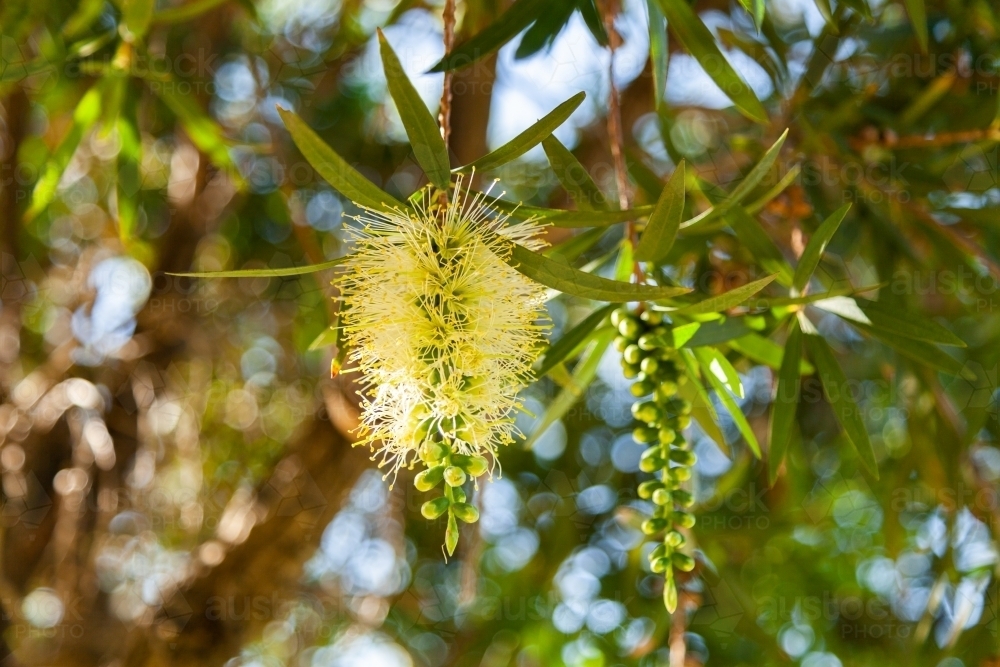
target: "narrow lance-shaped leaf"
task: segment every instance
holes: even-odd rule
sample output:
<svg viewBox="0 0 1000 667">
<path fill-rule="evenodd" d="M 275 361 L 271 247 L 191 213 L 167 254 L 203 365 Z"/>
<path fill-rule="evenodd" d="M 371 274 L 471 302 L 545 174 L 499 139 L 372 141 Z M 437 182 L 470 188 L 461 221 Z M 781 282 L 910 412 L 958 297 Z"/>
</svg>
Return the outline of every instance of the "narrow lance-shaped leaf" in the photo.
<svg viewBox="0 0 1000 667">
<path fill-rule="evenodd" d="M 610 313 L 616 306 L 612 304 L 601 308 L 592 313 L 567 332 L 547 349 L 541 358 L 541 362 L 536 373 L 536 377 L 544 377 L 554 366 L 567 358 L 569 354 L 588 338 L 593 331 Z"/>
<path fill-rule="evenodd" d="M 538 219 L 553 227 L 569 228 L 605 227 L 625 222 L 644 218 L 650 215 L 654 206 L 640 206 L 625 210 L 608 210 L 604 211 L 586 210 L 570 211 L 531 206 L 498 199 L 491 202 L 491 206 L 510 215 L 515 219 L 519 220 Z"/>
<path fill-rule="evenodd" d="M 763 123 L 767 123 L 767 113 L 752 90 L 727 61 L 716 43 L 712 34 L 692 9 L 686 0 L 659 0 L 669 26 L 682 44 L 698 61 L 706 72 L 744 115 L 752 120 Z"/>
<path fill-rule="evenodd" d="M 608 279 L 581 271 L 531 251 L 517 244 L 511 243 L 511 252 L 509 256 L 500 258 L 527 277 L 545 286 L 563 293 L 600 301 L 620 303 L 632 301 L 645 301 L 671 298 L 691 291 L 686 288 L 653 286 L 627 283 Z"/>
<path fill-rule="evenodd" d="M 685 162 L 681 161 L 662 190 L 638 243 L 635 253 L 635 260 L 651 262 L 662 261 L 667 255 L 672 247 L 677 235 L 683 215 L 685 198 Z"/>
<path fill-rule="evenodd" d="M 793 319 L 778 375 L 776 395 L 773 403 L 768 458 L 769 483 L 773 485 L 776 480 L 778 470 L 786 454 L 792 432 L 799 399 L 800 387 L 800 364 L 802 353 L 802 332 L 796 321 Z"/>
<path fill-rule="evenodd" d="M 291 267 L 268 269 L 251 269 L 208 272 L 168 273 L 168 275 L 187 277 L 212 278 L 236 278 L 259 277 L 280 277 L 309 274 L 336 267 L 352 256 L 348 255 L 340 258 L 317 264 L 297 267 Z"/>
<path fill-rule="evenodd" d="M 658 109 L 664 100 L 669 54 L 665 19 L 657 0 L 647 0 L 650 52 L 650 58 L 653 82 L 654 108 Z"/>
<path fill-rule="evenodd" d="M 482 31 L 467 41 L 457 46 L 432 68 L 430 72 L 440 72 L 464 68 L 489 55 L 513 38 L 534 22 L 545 6 L 546 0 L 516 0 L 506 12 Z"/>
<path fill-rule="evenodd" d="M 349 199 L 357 204 L 383 212 L 391 212 L 406 209 L 402 203 L 383 191 L 357 171 L 316 135 L 300 117 L 293 112 L 279 108 L 278 112 L 296 145 L 309 163 L 323 179 Z"/>
<path fill-rule="evenodd" d="M 714 313 L 719 313 L 742 304 L 769 284 L 776 278 L 776 274 L 774 274 L 739 287 L 719 295 L 679 308 L 675 313 L 688 315 Z"/>
<path fill-rule="evenodd" d="M 856 449 L 863 465 L 870 474 L 877 479 L 879 475 L 874 451 L 858 406 L 850 394 L 850 386 L 828 343 L 820 336 L 808 333 L 805 337 L 805 346 L 811 359 L 816 367 L 826 395 L 840 424 L 843 428 L 847 437 Z"/>
<path fill-rule="evenodd" d="M 898 352 L 919 364 L 930 367 L 951 375 L 971 380 L 975 380 L 975 374 L 963 363 L 931 343 L 892 334 L 858 322 L 852 322 L 852 325 L 865 332 L 886 344 Z"/>
<path fill-rule="evenodd" d="M 447 149 L 438 125 L 411 81 L 406 75 L 397 56 L 379 28 L 378 33 L 381 55 L 389 92 L 396 106 L 417 160 L 431 182 L 440 189 L 445 190 L 449 187 L 451 168 Z"/>
<path fill-rule="evenodd" d="M 870 321 L 872 327 L 889 334 L 902 336 L 913 339 L 950 346 L 961 347 L 966 347 L 966 343 L 946 328 L 936 322 L 905 311 L 882 301 L 871 301 L 863 299 L 857 299 L 857 304 Z"/>
<path fill-rule="evenodd" d="M 547 137 L 564 122 L 568 119 L 585 98 L 585 93 L 581 91 L 558 106 L 541 119 L 510 141 L 493 151 L 469 164 L 454 170 L 459 172 L 466 173 L 476 170 L 485 171 L 491 170 L 508 163 L 519 157 L 538 144 Z"/>
<path fill-rule="evenodd" d="M 679 384 L 678 392 L 680 396 L 692 404 L 692 416 L 699 424 L 708 436 L 716 442 L 720 448 L 728 457 L 732 457 L 732 452 L 718 423 L 718 415 L 710 398 L 700 379 L 701 375 L 695 355 L 692 350 L 680 350 L 680 358 L 684 365 L 684 369 L 689 381 Z"/>
<path fill-rule="evenodd" d="M 701 222 L 706 222 L 725 214 L 743 201 L 766 177 L 775 163 L 788 133 L 787 128 L 741 182 L 733 190 L 730 194 L 711 208 L 689 220 L 684 222 L 680 227 L 685 228 Z"/>
<path fill-rule="evenodd" d="M 32 193 L 31 203 L 25 214 L 26 220 L 31 220 L 46 208 L 56 195 L 58 185 L 65 170 L 73 156 L 86 130 L 96 122 L 100 116 L 102 91 L 99 83 L 84 94 L 73 113 L 73 124 L 68 133 L 53 153 L 45 165 Z"/>
<path fill-rule="evenodd" d="M 744 398 L 744 391 L 742 383 L 736 370 L 721 352 L 713 348 L 707 347 L 700 351 L 710 360 L 708 366 L 707 370 L 723 383 L 731 392 L 741 399 Z"/>
<path fill-rule="evenodd" d="M 927 15 L 924 0 L 904 0 L 905 6 L 916 35 L 920 48 L 923 53 L 927 53 L 929 37 Z"/>
<path fill-rule="evenodd" d="M 793 279 L 793 287 L 796 292 L 802 293 L 812 275 L 816 269 L 826 247 L 839 227 L 842 221 L 851 207 L 851 204 L 845 204 L 828 217 L 820 226 L 810 239 L 803 252 L 795 271 Z"/>
<path fill-rule="evenodd" d="M 553 134 L 543 140 L 542 145 L 551 166 L 558 179 L 563 186 L 580 208 L 591 210 L 607 209 L 607 198 L 594 182 L 584 166 L 575 157 Z"/>
<path fill-rule="evenodd" d="M 761 458 L 761 451 L 759 443 L 745 416 L 739 406 L 730 394 L 724 382 L 711 370 L 712 362 L 715 358 L 710 348 L 699 348 L 694 351 L 709 383 L 715 390 L 720 400 L 730 413 L 736 426 L 757 458 Z"/>
<path fill-rule="evenodd" d="M 731 348 L 749 359 L 779 371 L 785 357 L 785 348 L 770 339 L 755 333 L 751 333 L 740 338 L 732 340 L 727 343 Z M 801 358 L 799 364 L 799 373 L 806 375 L 812 374 L 815 369 L 806 359 Z"/>
<path fill-rule="evenodd" d="M 792 285 L 793 275 L 791 268 L 774 242 L 763 229 L 757 219 L 749 215 L 740 207 L 734 207 L 726 215 L 726 220 L 743 245 L 747 247 L 756 260 L 765 270 L 776 273 L 778 281 L 782 284 L 788 286 Z"/>
</svg>

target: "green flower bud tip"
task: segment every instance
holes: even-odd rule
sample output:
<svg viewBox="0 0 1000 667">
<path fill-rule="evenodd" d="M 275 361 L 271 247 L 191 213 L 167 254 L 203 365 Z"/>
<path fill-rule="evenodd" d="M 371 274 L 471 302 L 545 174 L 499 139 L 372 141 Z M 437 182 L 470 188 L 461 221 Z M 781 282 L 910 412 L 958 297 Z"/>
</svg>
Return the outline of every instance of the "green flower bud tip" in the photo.
<svg viewBox="0 0 1000 667">
<path fill-rule="evenodd" d="M 640 370 L 648 375 L 653 375 L 660 369 L 660 365 L 657 359 L 651 356 L 647 356 L 640 361 Z"/>
<path fill-rule="evenodd" d="M 675 530 L 668 533 L 665 539 L 665 543 L 671 547 L 678 548 L 684 545 L 686 541 L 686 539 L 683 534 Z"/>
<path fill-rule="evenodd" d="M 638 338 L 642 331 L 642 327 L 637 319 L 631 316 L 622 319 L 618 326 L 618 330 L 621 335 L 630 340 L 634 340 Z"/>
<path fill-rule="evenodd" d="M 458 487 L 465 483 L 467 477 L 465 472 L 460 468 L 456 466 L 449 466 L 444 472 L 444 479 L 447 484 L 452 487 Z"/>
<path fill-rule="evenodd" d="M 435 487 L 442 481 L 445 468 L 444 466 L 437 466 L 428 469 L 417 474 L 414 480 L 414 484 L 417 489 L 422 492 L 429 491 Z"/>
<path fill-rule="evenodd" d="M 669 504 L 671 501 L 671 494 L 665 489 L 658 489 L 652 493 L 652 498 L 653 502 L 657 505 L 663 506 Z"/>
<path fill-rule="evenodd" d="M 623 358 L 626 363 L 633 364 L 639 364 L 643 359 L 642 350 L 636 345 L 633 344 L 626 347 L 623 353 Z"/>
<path fill-rule="evenodd" d="M 641 499 L 649 499 L 655 491 L 664 487 L 663 483 L 656 480 L 648 480 L 641 483 L 638 488 L 638 494 Z"/>
<path fill-rule="evenodd" d="M 652 333 L 648 333 L 640 336 L 637 342 L 639 348 L 646 351 L 650 351 L 656 349 L 658 346 L 657 340 L 658 336 Z"/>
<path fill-rule="evenodd" d="M 439 518 L 448 509 L 450 502 L 447 498 L 442 496 L 426 502 L 421 507 L 421 513 L 427 520 L 433 520 Z"/>
<path fill-rule="evenodd" d="M 695 560 L 686 554 L 676 552 L 672 554 L 671 558 L 673 566 L 684 572 L 691 572 L 695 567 Z"/>
<path fill-rule="evenodd" d="M 420 458 L 426 463 L 432 464 L 444 458 L 448 454 L 448 450 L 443 444 L 428 441 L 423 443 L 420 448 L 419 453 Z"/>
<path fill-rule="evenodd" d="M 479 510 L 474 506 L 464 502 L 460 502 L 452 505 L 452 511 L 458 519 L 466 523 L 473 523 L 479 520 Z"/>
<path fill-rule="evenodd" d="M 651 562 L 651 568 L 654 573 L 662 573 L 666 571 L 672 565 L 672 561 L 670 558 L 662 557 L 655 560 Z"/>
</svg>

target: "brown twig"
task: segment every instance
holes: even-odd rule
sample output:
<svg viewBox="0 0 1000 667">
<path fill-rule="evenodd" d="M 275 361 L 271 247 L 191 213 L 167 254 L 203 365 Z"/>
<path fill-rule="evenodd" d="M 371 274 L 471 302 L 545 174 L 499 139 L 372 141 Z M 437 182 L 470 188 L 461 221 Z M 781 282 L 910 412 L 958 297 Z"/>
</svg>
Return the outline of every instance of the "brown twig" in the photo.
<svg viewBox="0 0 1000 667">
<path fill-rule="evenodd" d="M 612 0 L 604 4 L 604 21 L 609 40 L 610 53 L 609 66 L 609 86 L 607 128 L 616 179 L 619 206 L 621 210 L 629 210 L 631 203 L 631 193 L 628 182 L 624 153 L 624 135 L 622 124 L 619 92 L 614 82 L 614 61 L 616 49 L 621 45 L 621 38 L 614 28 L 614 19 L 617 2 Z M 637 237 L 634 221 L 625 222 L 625 234 L 634 249 L 637 243 Z M 635 262 L 633 268 L 634 276 L 639 283 L 645 279 L 640 263 Z"/>
<path fill-rule="evenodd" d="M 438 117 L 440 127 L 445 144 L 448 145 L 451 131 L 450 122 L 452 95 L 451 86 L 453 74 L 451 70 L 445 70 L 443 88 Z M 443 36 L 445 56 L 451 53 L 454 46 L 455 36 L 455 0 L 446 0 L 442 15 L 443 23 Z"/>
</svg>

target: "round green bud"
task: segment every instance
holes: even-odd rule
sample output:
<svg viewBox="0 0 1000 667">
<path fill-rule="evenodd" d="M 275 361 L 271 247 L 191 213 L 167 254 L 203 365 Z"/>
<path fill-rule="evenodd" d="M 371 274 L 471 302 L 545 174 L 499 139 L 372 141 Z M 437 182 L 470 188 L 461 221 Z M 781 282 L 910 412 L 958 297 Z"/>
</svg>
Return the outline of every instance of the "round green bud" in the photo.
<svg viewBox="0 0 1000 667">
<path fill-rule="evenodd" d="M 677 482 L 684 482 L 691 479 L 692 473 L 690 468 L 682 467 L 678 467 L 674 468 L 671 468 L 670 472 L 671 478 Z"/>
<path fill-rule="evenodd" d="M 658 431 L 657 435 L 659 444 L 668 445 L 674 442 L 677 438 L 676 432 L 668 427 L 661 427 Z"/>
<path fill-rule="evenodd" d="M 445 467 L 439 465 L 421 472 L 416 475 L 414 479 L 414 485 L 419 491 L 424 492 L 431 490 L 435 487 L 442 481 Z"/>
<path fill-rule="evenodd" d="M 650 309 L 646 309 L 640 315 L 640 319 L 647 324 L 652 326 L 656 326 L 661 324 L 663 320 L 663 316 L 662 312 Z"/>
<path fill-rule="evenodd" d="M 696 522 L 696 519 L 694 515 L 688 512 L 682 511 L 674 511 L 672 515 L 673 522 L 678 526 L 682 528 L 693 528 Z"/>
<path fill-rule="evenodd" d="M 625 319 L 630 315 L 627 309 L 622 307 L 614 309 L 610 316 L 610 320 L 612 324 L 616 328 L 620 326 L 621 322 Z"/>
<path fill-rule="evenodd" d="M 634 364 L 623 364 L 623 376 L 627 379 L 632 379 L 636 378 L 639 374 L 639 369 L 638 365 Z"/>
<path fill-rule="evenodd" d="M 676 422 L 677 428 L 681 430 L 685 429 L 689 427 L 691 423 L 691 419 L 690 415 L 681 415 L 676 418 Z"/>
<path fill-rule="evenodd" d="M 465 483 L 467 477 L 465 471 L 456 466 L 449 466 L 444 472 L 444 479 L 447 484 L 452 487 L 458 487 Z"/>
<path fill-rule="evenodd" d="M 694 504 L 694 497 L 688 490 L 679 489 L 672 492 L 672 497 L 674 502 L 681 507 L 688 508 Z"/>
<path fill-rule="evenodd" d="M 667 555 L 667 548 L 665 544 L 659 544 L 649 553 L 648 558 L 650 562 L 654 561 Z"/>
<path fill-rule="evenodd" d="M 657 433 L 656 429 L 645 427 L 638 427 L 633 430 L 633 439 L 640 444 L 647 444 L 655 441 Z"/>
<path fill-rule="evenodd" d="M 678 548 L 682 546 L 686 543 L 686 539 L 683 534 L 678 531 L 674 530 L 669 532 L 668 532 L 664 540 L 666 544 L 673 548 Z"/>
<path fill-rule="evenodd" d="M 653 502 L 657 505 L 664 506 L 671 502 L 671 493 L 665 489 L 661 488 L 653 492 L 652 497 Z"/>
<path fill-rule="evenodd" d="M 643 521 L 641 525 L 641 529 L 645 535 L 653 535 L 666 529 L 669 527 L 669 521 L 663 518 L 656 517 Z"/>
<path fill-rule="evenodd" d="M 428 464 L 433 464 L 444 458 L 448 453 L 448 448 L 440 443 L 426 441 L 421 446 L 418 453 L 421 459 Z"/>
<path fill-rule="evenodd" d="M 655 350 L 658 346 L 657 338 L 659 338 L 656 334 L 650 333 L 642 334 L 638 339 L 637 343 L 640 349 L 648 351 Z"/>
<path fill-rule="evenodd" d="M 641 471 L 649 473 L 655 472 L 665 467 L 666 463 L 659 455 L 655 456 L 651 456 L 640 459 L 639 466 Z"/>
<path fill-rule="evenodd" d="M 481 456 L 472 456 L 466 466 L 464 466 L 465 471 L 472 477 L 475 478 L 480 476 L 487 472 L 489 465 L 487 459 Z"/>
<path fill-rule="evenodd" d="M 630 343 L 627 339 L 621 336 L 617 336 L 614 340 L 613 344 L 615 351 L 623 352 L 627 348 Z"/>
<path fill-rule="evenodd" d="M 662 573 L 672 566 L 672 562 L 671 558 L 665 557 L 661 557 L 651 562 L 651 570 L 655 573 Z"/>
<path fill-rule="evenodd" d="M 684 399 L 680 399 L 678 410 L 681 415 L 690 415 L 692 411 L 693 407 L 690 401 Z"/>
<path fill-rule="evenodd" d="M 633 404 L 631 410 L 634 417 L 638 420 L 650 424 L 658 422 L 663 416 L 663 411 L 654 401 L 641 401 Z"/>
<path fill-rule="evenodd" d="M 426 502 L 421 507 L 421 513 L 426 519 L 431 520 L 437 519 L 439 517 L 448 509 L 450 502 L 447 498 L 442 496 Z"/>
<path fill-rule="evenodd" d="M 696 455 L 692 452 L 684 450 L 674 449 L 669 454 L 670 460 L 682 466 L 689 467 L 694 465 L 697 461 Z"/>
<path fill-rule="evenodd" d="M 654 383 L 646 379 L 643 379 L 632 384 L 630 390 L 633 396 L 640 398 L 648 395 L 653 392 L 655 386 Z"/>
<path fill-rule="evenodd" d="M 691 572 L 695 567 L 695 561 L 691 556 L 678 552 L 674 552 L 671 557 L 672 563 L 674 567 L 683 572 Z"/>
<path fill-rule="evenodd" d="M 664 488 L 663 483 L 657 480 L 648 480 L 639 484 L 638 489 L 638 494 L 641 499 L 649 499 L 656 490 Z"/>
<path fill-rule="evenodd" d="M 457 502 L 451 506 L 452 511 L 458 519 L 466 523 L 473 523 L 479 520 L 479 511 L 475 506 L 464 502 Z"/>
<path fill-rule="evenodd" d="M 640 335 L 643 328 L 637 319 L 631 316 L 627 316 L 621 320 L 617 328 L 620 334 L 624 337 L 630 340 L 636 340 Z"/>
<path fill-rule="evenodd" d="M 643 359 L 643 355 L 639 347 L 633 344 L 631 344 L 625 348 L 622 358 L 627 364 L 639 364 Z"/>
<path fill-rule="evenodd" d="M 660 395 L 667 399 L 676 396 L 678 389 L 677 383 L 671 380 L 662 380 L 658 388 Z"/>
<path fill-rule="evenodd" d="M 647 356 L 640 361 L 640 369 L 646 374 L 651 376 L 657 373 L 660 367 L 659 361 L 655 357 Z"/>
<path fill-rule="evenodd" d="M 452 497 L 453 503 L 464 503 L 467 499 L 467 495 L 462 487 L 453 487 L 452 490 Z"/>
</svg>

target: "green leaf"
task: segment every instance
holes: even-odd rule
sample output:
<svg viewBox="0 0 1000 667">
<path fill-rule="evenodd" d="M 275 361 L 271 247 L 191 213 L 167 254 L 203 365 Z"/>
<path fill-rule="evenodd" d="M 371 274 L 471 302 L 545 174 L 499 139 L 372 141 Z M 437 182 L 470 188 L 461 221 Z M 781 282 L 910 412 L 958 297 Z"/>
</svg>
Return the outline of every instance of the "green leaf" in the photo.
<svg viewBox="0 0 1000 667">
<path fill-rule="evenodd" d="M 809 355 L 817 369 L 827 397 L 839 422 L 843 428 L 848 439 L 854 446 L 864 467 L 875 479 L 879 477 L 875 454 L 866 430 L 865 424 L 858 407 L 850 393 L 850 386 L 828 343 L 820 336 L 812 334 L 805 334 L 805 346 Z"/>
<path fill-rule="evenodd" d="M 576 0 L 576 6 L 590 31 L 600 46 L 605 47 L 609 46 L 609 37 L 600 14 L 595 0 Z"/>
<path fill-rule="evenodd" d="M 726 220 L 741 242 L 750 251 L 756 262 L 766 270 L 777 274 L 778 281 L 783 285 L 790 286 L 793 280 L 793 274 L 791 268 L 785 260 L 781 252 L 756 219 L 748 214 L 740 207 L 734 207 L 726 215 Z"/>
<path fill-rule="evenodd" d="M 308 347 L 308 351 L 312 351 L 330 346 L 339 346 L 338 342 L 341 338 L 342 327 L 335 324 L 325 329 L 312 341 Z"/>
<path fill-rule="evenodd" d="M 832 8 L 830 4 L 830 0 L 814 0 L 814 3 L 826 23 L 828 29 L 832 34 L 837 35 L 839 34 L 839 29 L 833 14 Z"/>
<path fill-rule="evenodd" d="M 742 113 L 752 120 L 762 123 L 768 122 L 768 114 L 752 90 L 727 61 L 717 45 L 713 36 L 685 0 L 659 0 L 660 4 L 669 26 L 682 44 L 698 61 L 706 72 L 732 101 Z"/>
<path fill-rule="evenodd" d="M 688 288 L 652 286 L 627 283 L 608 279 L 583 272 L 534 252 L 514 243 L 510 243 L 511 253 L 509 257 L 501 257 L 504 261 L 527 277 L 545 286 L 563 293 L 595 300 L 618 303 L 633 301 L 644 301 L 666 299 L 690 292 Z"/>
<path fill-rule="evenodd" d="M 382 32 L 378 29 L 381 57 L 390 95 L 395 103 L 417 160 L 433 184 L 443 191 L 449 188 L 451 170 L 448 150 L 442 137 L 439 126 L 410 80 L 406 75 L 398 58 Z"/>
<path fill-rule="evenodd" d="M 598 331 L 590 346 L 574 369 L 571 380 L 551 402 L 540 420 L 525 443 L 525 448 L 530 449 L 541 435 L 555 422 L 568 412 L 584 395 L 587 389 L 595 378 L 600 361 L 617 333 L 613 328 L 608 327 Z"/>
<path fill-rule="evenodd" d="M 752 333 L 727 343 L 731 348 L 751 360 L 765 365 L 776 370 L 780 369 L 784 358 L 785 348 L 771 340 L 756 333 Z M 808 375 L 814 373 L 814 366 L 802 357 L 799 364 L 799 374 Z"/>
<path fill-rule="evenodd" d="M 884 332 L 859 322 L 851 322 L 854 326 L 886 344 L 901 354 L 922 365 L 931 367 L 948 374 L 969 379 L 975 379 L 975 375 L 971 372 L 967 366 L 933 344 Z"/>
<path fill-rule="evenodd" d="M 546 0 L 516 0 L 506 12 L 482 31 L 470 39 L 456 47 L 432 68 L 429 72 L 440 72 L 461 69 L 470 65 L 494 52 L 534 22 L 546 6 Z"/>
<path fill-rule="evenodd" d="M 747 325 L 744 317 L 726 317 L 726 318 L 700 323 L 701 325 L 692 337 L 685 343 L 683 347 L 694 348 L 709 345 L 715 345 L 739 338 L 753 332 Z"/>
<path fill-rule="evenodd" d="M 918 316 L 899 309 L 885 302 L 857 299 L 857 304 L 870 321 L 871 326 L 875 329 L 888 334 L 949 346 L 966 347 L 966 343 L 943 326 L 932 320 L 922 319 Z"/>
<path fill-rule="evenodd" d="M 635 259 L 639 261 L 655 262 L 664 260 L 672 247 L 677 235 L 683 215 L 685 198 L 685 164 L 683 159 L 677 166 L 667 183 L 663 188 L 641 236 L 635 252 Z"/>
<path fill-rule="evenodd" d="M 658 109 L 663 102 L 665 94 L 669 52 L 665 19 L 658 5 L 658 0 L 647 0 L 650 52 L 650 58 L 652 73 L 654 101 L 654 109 Z"/>
<path fill-rule="evenodd" d="M 612 304 L 603 307 L 595 311 L 567 332 L 557 341 L 548 348 L 542 357 L 535 375 L 540 378 L 547 374 L 554 366 L 567 358 L 570 353 L 583 343 L 616 306 Z"/>
<path fill-rule="evenodd" d="M 845 204 L 826 219 L 812 236 L 803 252 L 795 271 L 792 284 L 793 289 L 801 294 L 819 264 L 822 254 L 851 207 L 851 204 Z"/>
<path fill-rule="evenodd" d="M 791 326 L 778 375 L 777 392 L 774 400 L 771 419 L 770 442 L 768 453 L 769 484 L 773 485 L 776 479 L 777 472 L 786 454 L 792 434 L 800 393 L 800 365 L 802 354 L 802 331 L 794 319 Z"/>
<path fill-rule="evenodd" d="M 542 145 L 551 166 L 558 179 L 563 186 L 580 208 L 591 210 L 601 210 L 607 208 L 607 198 L 594 182 L 586 169 L 566 147 L 554 135 L 550 135 L 543 140 Z"/>
<path fill-rule="evenodd" d="M 730 413 L 736 426 L 757 458 L 761 458 L 761 449 L 758 441 L 744 414 L 729 392 L 725 384 L 711 370 L 712 363 L 715 359 L 710 348 L 701 348 L 693 350 L 706 378 L 715 391 L 720 400 Z"/>
<path fill-rule="evenodd" d="M 927 53 L 929 37 L 927 15 L 924 0 L 904 0 L 905 6 L 916 35 L 920 48 L 923 53 Z"/>
<path fill-rule="evenodd" d="M 100 117 L 102 105 L 102 85 L 98 83 L 84 94 L 74 111 L 72 127 L 47 161 L 33 190 L 30 205 L 25 214 L 25 219 L 29 221 L 45 210 L 55 197 L 62 176 L 85 133 Z"/>
<path fill-rule="evenodd" d="M 727 456 L 731 457 L 732 453 L 723 433 L 718 425 L 718 415 L 708 394 L 701 383 L 700 376 L 694 354 L 689 350 L 683 350 L 680 357 L 684 365 L 684 369 L 690 381 L 679 384 L 678 394 L 692 405 L 692 416 L 699 424 L 708 436 L 719 445 L 721 449 Z"/>
<path fill-rule="evenodd" d="M 122 18 L 128 41 L 141 40 L 147 32 L 153 16 L 155 4 L 154 0 L 123 0 L 122 5 Z"/>
<path fill-rule="evenodd" d="M 729 195 L 709 209 L 681 225 L 682 229 L 701 222 L 706 222 L 725 214 L 743 201 L 764 179 L 768 174 L 776 161 L 788 133 L 787 128 L 778 139 L 765 153 L 757 164 L 733 190 Z"/>
<path fill-rule="evenodd" d="M 668 347 L 680 348 L 686 345 L 699 330 L 703 324 L 699 322 L 693 322 L 672 328 L 669 334 L 672 340 L 673 345 L 668 345 Z"/>
<path fill-rule="evenodd" d="M 640 206 L 628 210 L 588 211 L 584 210 L 570 211 L 529 206 L 502 200 L 491 201 L 491 206 L 510 215 L 514 218 L 520 220 L 536 219 L 541 220 L 546 224 L 562 228 L 605 227 L 646 217 L 652 212 L 654 206 Z"/>
<path fill-rule="evenodd" d="M 567 240 L 557 245 L 552 246 L 543 251 L 544 256 L 560 259 L 565 263 L 570 263 L 599 242 L 608 231 L 603 228 L 596 228 L 572 236 Z"/>
<path fill-rule="evenodd" d="M 558 106 L 530 127 L 502 146 L 471 163 L 455 170 L 462 173 L 468 173 L 474 170 L 489 171 L 508 163 L 519 157 L 542 141 L 564 122 L 568 119 L 585 98 L 586 94 L 581 91 Z"/>
<path fill-rule="evenodd" d="M 351 166 L 315 134 L 296 113 L 278 108 L 278 112 L 296 145 L 309 163 L 323 179 L 349 199 L 358 205 L 384 212 L 391 213 L 406 209 L 403 204 L 379 188 Z"/>
<path fill-rule="evenodd" d="M 269 269 L 251 269 L 208 272 L 168 273 L 168 275 L 187 277 L 212 278 L 236 278 L 259 277 L 280 277 L 310 274 L 336 267 L 349 259 L 353 255 L 348 255 L 343 257 L 317 264 L 304 266 Z"/>
<path fill-rule="evenodd" d="M 708 362 L 707 367 L 707 371 L 714 375 L 717 379 L 725 385 L 727 389 L 741 399 L 745 397 L 742 383 L 737 372 L 725 356 L 716 349 L 709 347 L 698 350 L 698 354 L 703 355 Z"/>
<path fill-rule="evenodd" d="M 676 314 L 690 315 L 722 312 L 741 304 L 768 285 L 775 279 L 777 275 L 772 275 L 749 283 L 724 293 L 699 302 L 684 306 L 675 311 Z"/>
</svg>

